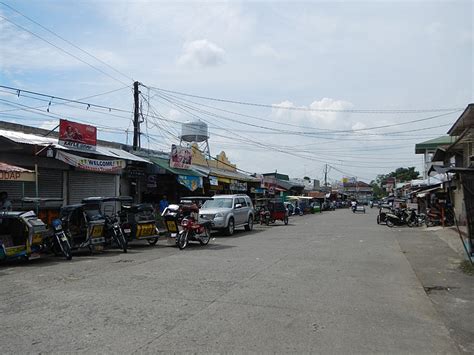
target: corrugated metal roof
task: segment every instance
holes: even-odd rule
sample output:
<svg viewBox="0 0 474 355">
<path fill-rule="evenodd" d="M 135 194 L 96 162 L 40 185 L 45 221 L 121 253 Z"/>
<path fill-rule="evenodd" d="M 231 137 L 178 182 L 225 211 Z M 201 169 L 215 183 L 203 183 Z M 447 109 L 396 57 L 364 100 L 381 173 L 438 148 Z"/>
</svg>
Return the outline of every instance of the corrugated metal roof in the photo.
<svg viewBox="0 0 474 355">
<path fill-rule="evenodd" d="M 27 172 L 34 173 L 34 171 L 23 168 L 16 166 L 0 162 L 0 171 L 7 172 Z"/>
<path fill-rule="evenodd" d="M 55 138 L 48 137 L 15 131 L 6 130 L 0 129 L 0 136 L 8 139 L 16 143 L 32 145 L 46 146 L 50 145 L 57 149 L 84 153 L 84 151 L 70 148 L 58 144 L 58 140 Z M 115 148 L 97 145 L 95 151 L 87 152 L 88 153 L 100 155 L 117 159 L 121 159 L 149 163 L 148 160 L 130 153 L 124 150 Z"/>
<path fill-rule="evenodd" d="M 193 169 L 182 169 L 174 168 L 170 167 L 169 163 L 169 159 L 165 159 L 156 157 L 149 157 L 149 158 L 151 162 L 168 171 L 175 175 L 195 176 L 202 177 L 207 176 L 207 174 L 205 174 Z"/>
</svg>

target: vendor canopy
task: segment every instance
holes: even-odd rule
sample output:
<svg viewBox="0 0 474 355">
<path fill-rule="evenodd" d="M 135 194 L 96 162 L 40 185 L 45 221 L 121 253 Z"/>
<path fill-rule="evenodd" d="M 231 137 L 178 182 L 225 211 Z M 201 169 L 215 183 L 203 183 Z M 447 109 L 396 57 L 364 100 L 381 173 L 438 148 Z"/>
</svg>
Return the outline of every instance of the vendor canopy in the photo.
<svg viewBox="0 0 474 355">
<path fill-rule="evenodd" d="M 16 166 L 0 162 L 0 181 L 7 181 L 30 182 L 35 182 L 35 172 L 33 171 Z"/>
</svg>

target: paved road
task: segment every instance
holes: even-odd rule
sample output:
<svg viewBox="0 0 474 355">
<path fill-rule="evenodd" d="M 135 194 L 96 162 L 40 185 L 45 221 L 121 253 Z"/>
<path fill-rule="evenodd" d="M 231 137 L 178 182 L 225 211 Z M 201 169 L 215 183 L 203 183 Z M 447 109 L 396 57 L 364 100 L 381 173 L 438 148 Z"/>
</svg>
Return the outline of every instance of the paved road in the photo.
<svg viewBox="0 0 474 355">
<path fill-rule="evenodd" d="M 354 215 L 348 209 L 320 214 L 296 217 L 286 226 L 279 224 L 247 232 L 240 232 L 232 237 L 218 237 L 207 247 L 193 245 L 183 252 L 163 244 L 156 247 L 136 246 L 127 255 L 109 251 L 103 255 L 75 257 L 71 263 L 60 259 L 38 260 L 30 264 L 0 266 L 0 335 L 2 352 L 156 352 L 161 351 L 232 352 L 246 352 L 395 353 L 405 352 L 426 353 L 457 353 L 457 348 L 414 273 L 395 237 L 397 230 L 375 225 L 375 209 L 365 215 Z"/>
</svg>

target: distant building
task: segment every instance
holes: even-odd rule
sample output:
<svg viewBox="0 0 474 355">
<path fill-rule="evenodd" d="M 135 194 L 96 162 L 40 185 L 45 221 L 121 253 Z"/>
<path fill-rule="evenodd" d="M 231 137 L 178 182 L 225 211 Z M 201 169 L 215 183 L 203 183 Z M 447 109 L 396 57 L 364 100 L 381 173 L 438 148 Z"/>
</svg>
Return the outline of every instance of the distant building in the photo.
<svg viewBox="0 0 474 355">
<path fill-rule="evenodd" d="M 369 201 L 373 199 L 373 190 L 372 186 L 364 182 L 360 181 L 353 182 L 343 182 L 342 192 L 350 198 L 354 198 L 361 202 L 365 202 Z"/>
</svg>

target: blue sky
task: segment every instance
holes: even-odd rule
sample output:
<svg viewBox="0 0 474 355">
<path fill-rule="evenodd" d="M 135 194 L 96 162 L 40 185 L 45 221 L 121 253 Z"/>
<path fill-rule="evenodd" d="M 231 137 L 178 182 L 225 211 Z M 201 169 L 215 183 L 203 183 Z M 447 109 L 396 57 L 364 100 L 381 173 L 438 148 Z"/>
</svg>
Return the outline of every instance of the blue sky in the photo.
<svg viewBox="0 0 474 355">
<path fill-rule="evenodd" d="M 269 2 L 244 2 L 46 1 L 6 1 L 12 6 L 134 79 L 146 85 L 211 97 L 316 109 L 408 109 L 463 108 L 473 100 L 473 9 L 471 1 L 417 1 Z M 420 123 L 369 131 L 358 131 L 342 136 L 304 137 L 300 135 L 277 133 L 214 117 L 201 116 L 211 124 L 211 152 L 216 155 L 222 148 L 241 169 L 259 172 L 278 170 L 296 177 L 308 175 L 319 179 L 325 162 L 351 175 L 370 178 L 400 166 L 421 166 L 421 157 L 414 155 L 414 144 L 445 133 L 458 116 L 458 112 Z M 73 98 L 80 98 L 131 85 L 130 80 L 73 48 L 4 6 L 0 6 L 0 14 L 105 71 L 118 80 L 106 76 L 0 18 L 0 80 L 1 84 Z M 433 111 L 414 114 L 368 114 L 337 112 L 308 112 L 244 106 L 191 99 L 198 103 L 278 122 L 274 123 L 220 112 L 228 118 L 251 124 L 295 131 L 314 130 L 350 130 L 409 121 L 436 115 Z M 179 129 L 178 123 L 194 118 L 185 110 L 158 97 L 156 91 L 143 89 L 144 96 L 149 94 L 152 111 L 174 122 L 150 122 L 143 130 L 152 136 L 152 142 L 143 137 L 143 145 L 164 149 L 172 143 Z M 123 131 L 130 126 L 130 117 L 125 113 L 114 113 L 122 117 L 87 111 L 82 107 L 52 106 L 51 112 Z M 94 98 L 90 102 L 132 110 L 132 97 L 129 88 Z M 43 126 L 53 125 L 55 120 L 31 112 L 0 113 L 1 119 Z M 17 98 L 2 92 L 2 99 L 36 107 L 45 103 L 23 97 Z M 99 131 L 102 138 L 125 141 L 126 133 Z M 264 149 L 252 143 L 243 143 L 244 138 L 273 148 Z M 329 177 L 340 179 L 342 172 L 332 170 Z M 2 101 L 1 110 L 12 109 Z"/>
</svg>

